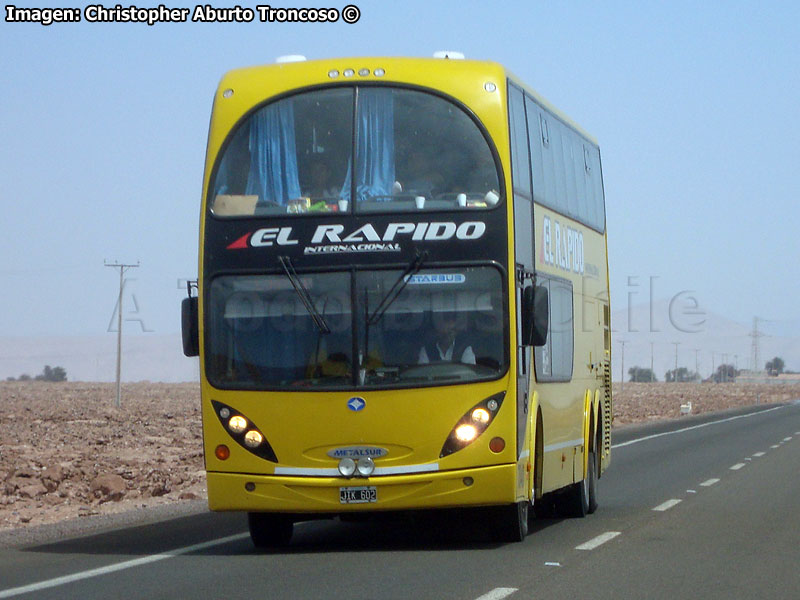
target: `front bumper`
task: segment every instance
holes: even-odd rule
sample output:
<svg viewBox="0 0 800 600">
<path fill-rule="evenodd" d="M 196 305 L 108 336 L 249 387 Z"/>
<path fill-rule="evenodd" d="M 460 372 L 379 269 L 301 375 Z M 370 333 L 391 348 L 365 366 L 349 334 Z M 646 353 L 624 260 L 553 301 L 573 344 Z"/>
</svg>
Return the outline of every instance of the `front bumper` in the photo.
<svg viewBox="0 0 800 600">
<path fill-rule="evenodd" d="M 510 464 L 458 470 L 407 475 L 360 478 L 275 476 L 214 472 L 207 472 L 209 509 L 215 511 L 279 512 L 317 514 L 447 508 L 469 506 L 510 504 L 517 500 L 517 465 Z M 340 487 L 374 486 L 377 490 L 377 501 L 363 504 L 340 504 Z"/>
</svg>

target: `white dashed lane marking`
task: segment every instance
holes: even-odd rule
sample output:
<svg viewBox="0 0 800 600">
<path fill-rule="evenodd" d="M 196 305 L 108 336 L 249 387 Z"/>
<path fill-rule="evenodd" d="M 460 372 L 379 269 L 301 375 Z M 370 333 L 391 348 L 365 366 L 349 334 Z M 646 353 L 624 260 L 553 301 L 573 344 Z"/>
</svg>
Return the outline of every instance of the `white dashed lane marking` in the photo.
<svg viewBox="0 0 800 600">
<path fill-rule="evenodd" d="M 577 550 L 592 550 L 618 536 L 622 532 L 610 531 L 602 534 L 580 545 L 575 548 Z"/>
<path fill-rule="evenodd" d="M 516 588 L 495 588 L 489 592 L 477 598 L 476 600 L 500 600 L 509 596 L 519 590 Z"/>
<path fill-rule="evenodd" d="M 761 457 L 765 455 L 765 453 L 763 452 L 757 452 L 752 455 L 754 457 Z"/>
<path fill-rule="evenodd" d="M 738 463 L 730 467 L 730 470 L 738 470 L 746 466 L 745 463 Z"/>
<path fill-rule="evenodd" d="M 719 482 L 721 480 L 717 478 L 711 478 L 699 484 L 700 486 L 705 487 L 709 487 Z"/>
<path fill-rule="evenodd" d="M 670 509 L 680 503 L 683 500 L 677 499 L 671 499 L 655 507 L 651 510 L 656 511 L 663 512 Z"/>
</svg>

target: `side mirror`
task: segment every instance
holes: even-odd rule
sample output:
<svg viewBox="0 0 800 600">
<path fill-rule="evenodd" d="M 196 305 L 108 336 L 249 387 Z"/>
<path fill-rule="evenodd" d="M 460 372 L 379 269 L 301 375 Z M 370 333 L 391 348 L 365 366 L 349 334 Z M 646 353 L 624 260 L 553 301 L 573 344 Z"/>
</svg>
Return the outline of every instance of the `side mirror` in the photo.
<svg viewBox="0 0 800 600">
<path fill-rule="evenodd" d="M 549 300 L 547 287 L 541 286 L 535 286 L 534 290 L 533 307 L 533 332 L 532 345 L 536 347 L 544 346 L 547 342 L 549 321 Z"/>
<path fill-rule="evenodd" d="M 539 347 L 545 345 L 547 339 L 549 316 L 549 310 L 548 289 L 543 286 L 529 286 L 523 289 L 522 300 L 522 336 L 521 345 Z"/>
<path fill-rule="evenodd" d="M 182 335 L 183 351 L 186 357 L 190 357 L 199 356 L 199 330 L 198 307 L 198 298 L 196 296 L 184 298 L 181 305 L 181 315 Z"/>
</svg>

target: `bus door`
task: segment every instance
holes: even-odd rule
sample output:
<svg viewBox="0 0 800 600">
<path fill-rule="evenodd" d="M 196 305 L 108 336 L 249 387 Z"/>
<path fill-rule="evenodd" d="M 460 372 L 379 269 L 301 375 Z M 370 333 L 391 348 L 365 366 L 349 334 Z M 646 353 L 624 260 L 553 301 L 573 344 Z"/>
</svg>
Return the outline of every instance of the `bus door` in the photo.
<svg viewBox="0 0 800 600">
<path fill-rule="evenodd" d="M 516 273 L 516 317 L 517 339 L 516 357 L 517 363 L 517 380 L 516 384 L 517 398 L 517 459 L 524 450 L 523 446 L 525 438 L 528 421 L 530 386 L 531 348 L 521 344 L 522 334 L 522 321 L 523 291 L 526 285 L 532 285 L 532 278 L 521 265 L 517 264 Z"/>
</svg>

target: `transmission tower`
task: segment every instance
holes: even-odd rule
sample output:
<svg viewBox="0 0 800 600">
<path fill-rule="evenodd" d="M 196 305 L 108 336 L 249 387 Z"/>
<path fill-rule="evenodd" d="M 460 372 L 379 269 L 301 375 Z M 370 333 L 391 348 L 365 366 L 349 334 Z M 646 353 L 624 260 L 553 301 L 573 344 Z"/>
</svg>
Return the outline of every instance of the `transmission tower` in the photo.
<svg viewBox="0 0 800 600">
<path fill-rule="evenodd" d="M 752 339 L 752 367 L 754 372 L 760 372 L 760 357 L 759 338 L 764 335 L 758 330 L 759 321 L 764 321 L 757 316 L 753 318 L 753 331 L 749 335 Z"/>
</svg>

